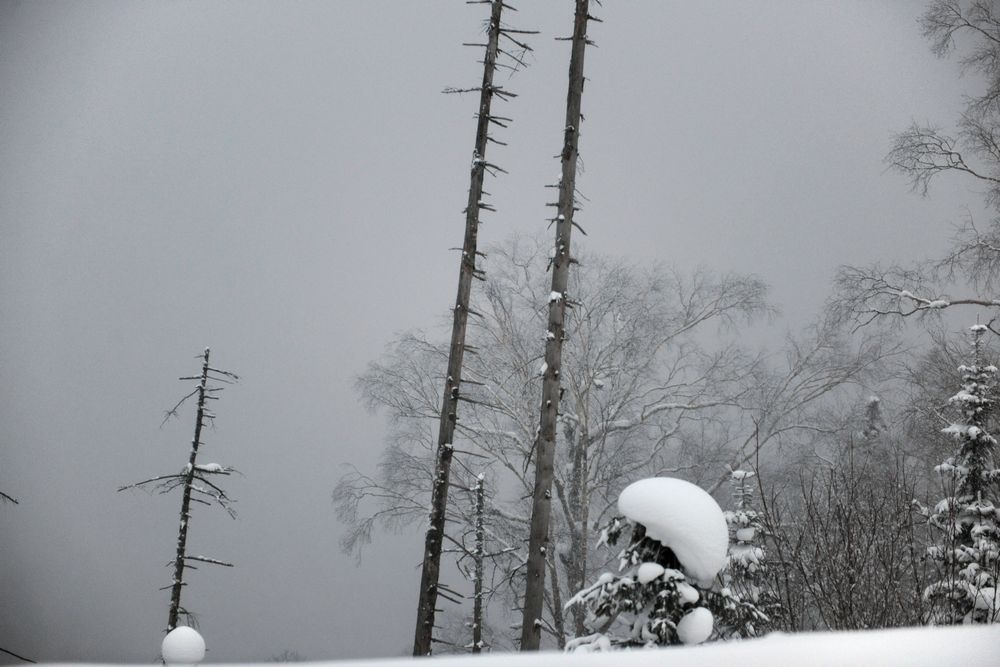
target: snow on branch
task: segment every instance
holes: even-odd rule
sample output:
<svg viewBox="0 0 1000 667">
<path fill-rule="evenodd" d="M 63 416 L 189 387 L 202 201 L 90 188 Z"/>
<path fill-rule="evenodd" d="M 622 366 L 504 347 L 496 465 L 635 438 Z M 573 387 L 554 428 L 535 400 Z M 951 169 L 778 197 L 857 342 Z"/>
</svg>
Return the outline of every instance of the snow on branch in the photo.
<svg viewBox="0 0 1000 667">
<path fill-rule="evenodd" d="M 836 294 L 831 304 L 837 318 L 855 322 L 854 331 L 880 320 L 900 320 L 914 316 L 922 316 L 956 306 L 970 306 L 990 308 L 1000 307 L 1000 299 L 972 297 L 958 298 L 945 298 L 939 294 L 934 294 L 926 283 L 928 270 L 910 269 L 894 266 L 883 268 L 876 265 L 871 267 L 841 267 L 835 280 Z"/>
<path fill-rule="evenodd" d="M 232 563 L 227 562 L 216 559 L 203 556 L 184 556 L 185 560 L 195 561 L 218 565 L 226 567 L 235 567 Z"/>
</svg>

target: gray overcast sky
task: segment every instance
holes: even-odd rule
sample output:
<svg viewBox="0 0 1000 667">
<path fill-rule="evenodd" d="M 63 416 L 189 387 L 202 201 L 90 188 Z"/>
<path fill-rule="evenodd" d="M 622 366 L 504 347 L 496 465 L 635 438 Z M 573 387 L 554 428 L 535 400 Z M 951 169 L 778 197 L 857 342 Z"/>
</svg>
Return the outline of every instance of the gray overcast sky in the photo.
<svg viewBox="0 0 1000 667">
<path fill-rule="evenodd" d="M 192 551 L 236 561 L 234 570 L 204 568 L 192 574 L 185 604 L 199 613 L 213 661 L 263 660 L 288 648 L 318 658 L 402 654 L 411 642 L 420 535 L 379 538 L 359 568 L 340 551 L 330 492 L 346 461 L 371 469 L 380 448 L 382 425 L 356 402 L 352 379 L 399 329 L 436 324 L 453 297 L 464 205 L 474 128 L 474 97 L 440 95 L 442 88 L 477 84 L 480 53 L 459 45 L 476 39 L 487 15 L 481 6 L 449 1 L 2 2 L 0 9 L 0 488 L 22 500 L 0 508 L 0 645 L 38 660 L 153 661 L 166 620 L 168 569 L 176 532 L 178 497 L 114 493 L 118 485 L 181 468 L 190 436 L 191 413 L 157 430 L 162 414 L 185 390 L 175 378 L 196 372 L 195 354 L 210 344 L 217 365 L 243 374 L 245 382 L 225 392 L 203 459 L 233 465 L 246 474 L 229 483 L 241 516 L 233 522 L 218 511 L 197 511 L 191 529 Z M 757 272 L 771 283 L 788 319 L 774 327 L 799 324 L 819 308 L 837 264 L 920 257 L 943 245 L 954 221 L 981 198 L 962 183 L 942 181 L 925 200 L 882 164 L 890 133 L 915 120 L 949 122 L 959 114 L 963 85 L 954 63 L 933 59 L 915 24 L 922 2 L 675 2 L 606 0 L 590 33 L 600 47 L 588 51 L 580 187 L 591 201 L 581 216 L 589 250 L 675 264 Z M 540 31 L 531 67 L 508 83 L 521 96 L 503 109 L 516 122 L 490 156 L 512 173 L 489 184 L 499 210 L 482 229 L 483 243 L 543 227 L 561 138 L 568 46 L 552 39 L 571 30 L 572 1 L 521 2 L 511 23 Z"/>
</svg>

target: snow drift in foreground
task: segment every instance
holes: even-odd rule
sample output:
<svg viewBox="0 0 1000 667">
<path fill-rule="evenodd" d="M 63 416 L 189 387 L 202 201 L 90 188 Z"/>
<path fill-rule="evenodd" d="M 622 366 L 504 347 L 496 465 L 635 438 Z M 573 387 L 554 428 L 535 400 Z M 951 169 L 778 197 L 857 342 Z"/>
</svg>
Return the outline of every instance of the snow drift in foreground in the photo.
<svg viewBox="0 0 1000 667">
<path fill-rule="evenodd" d="M 874 666 L 885 667 L 984 667 L 1000 665 L 1000 625 L 981 626 L 921 627 L 875 631 L 783 634 L 777 632 L 760 639 L 722 642 L 702 645 L 583 654 L 572 654 L 547 652 L 532 654 L 484 654 L 478 657 L 467 655 L 431 659 L 443 667 L 470 665 L 477 667 L 662 667 L 667 664 L 671 667 L 772 667 L 779 666 L 842 667 Z M 340 667 L 399 667 L 413 663 L 411 659 L 332 663 Z"/>
<path fill-rule="evenodd" d="M 631 520 L 645 526 L 646 536 L 671 548 L 687 574 L 694 578 L 704 587 L 710 587 L 717 574 L 726 564 L 729 541 L 728 527 L 721 509 L 712 496 L 698 486 L 681 479 L 659 477 L 640 480 L 631 484 L 622 491 L 618 500 L 618 511 Z"/>
<path fill-rule="evenodd" d="M 334 667 L 394 667 L 431 663 L 445 667 L 472 665 L 476 667 L 663 667 L 701 667 L 737 665 L 741 667 L 773 667 L 777 665 L 807 665 L 811 667 L 855 667 L 862 665 L 921 667 L 985 667 L 998 664 L 997 658 L 1000 653 L 1000 625 L 921 627 L 876 631 L 786 634 L 774 633 L 762 639 L 722 642 L 693 647 L 676 647 L 586 654 L 546 653 L 486 653 L 479 656 L 465 655 L 414 659 L 410 658 L 323 662 L 312 663 Z M 260 663 L 264 667 L 274 663 Z"/>
</svg>

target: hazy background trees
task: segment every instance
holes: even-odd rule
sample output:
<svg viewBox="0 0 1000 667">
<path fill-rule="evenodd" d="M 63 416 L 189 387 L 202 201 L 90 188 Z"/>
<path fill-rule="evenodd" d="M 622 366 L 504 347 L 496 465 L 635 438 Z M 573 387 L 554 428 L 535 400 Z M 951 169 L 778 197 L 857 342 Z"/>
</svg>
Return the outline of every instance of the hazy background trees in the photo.
<svg viewBox="0 0 1000 667">
<path fill-rule="evenodd" d="M 594 553 L 595 528 L 611 517 L 618 492 L 628 483 L 644 476 L 667 475 L 687 477 L 725 495 L 728 466 L 765 465 L 779 477 L 822 454 L 818 439 L 843 427 L 830 413 L 831 407 L 869 389 L 898 349 L 878 335 L 851 337 L 827 318 L 783 339 L 778 350 L 744 344 L 740 339 L 752 324 L 771 312 L 764 283 L 754 277 L 698 271 L 686 274 L 663 266 L 637 267 L 621 260 L 584 253 L 572 270 L 569 290 L 575 306 L 566 312 L 567 341 L 561 374 L 563 394 L 554 469 L 552 539 L 544 627 L 558 645 L 583 631 L 583 608 L 573 607 L 568 618 L 562 605 L 607 564 L 607 555 Z M 476 352 L 466 360 L 467 406 L 456 425 L 456 484 L 472 487 L 481 471 L 496 492 L 487 503 L 491 537 L 504 553 L 499 579 L 509 581 L 501 614 L 516 607 L 533 478 L 529 471 L 537 423 L 536 392 L 544 362 L 541 352 L 546 329 L 548 244 L 536 237 L 511 237 L 504 245 L 487 249 L 487 279 L 471 306 L 482 316 L 470 319 L 469 344 Z M 361 550 L 376 527 L 401 528 L 424 514 L 432 472 L 433 422 L 436 416 L 438 372 L 446 347 L 418 332 L 403 333 L 357 381 L 363 402 L 389 416 L 391 426 L 382 461 L 374 474 L 353 470 L 341 479 L 334 492 L 340 517 L 351 526 L 343 545 L 349 550 Z M 472 526 L 469 502 L 449 507 L 451 520 Z"/>
<path fill-rule="evenodd" d="M 451 226 L 463 196 L 468 134 L 475 122 L 466 106 L 438 95 L 441 86 L 474 77 L 479 66 L 455 52 L 480 9 L 433 12 L 409 7 L 388 13 L 366 3 L 300 3 L 279 9 L 261 2 L 235 22 L 226 3 L 142 5 L 123 13 L 101 2 L 82 9 L 40 2 L 5 6 L 0 47 L 13 94 L 0 111 L 8 141 L 0 202 L 10 222 L 3 265 L 9 328 L 3 372 L 13 390 L 0 408 L 11 449 L 4 456 L 5 489 L 23 501 L 2 514 L 6 561 L 3 634 L 38 659 L 141 660 L 160 626 L 158 593 L 139 594 L 157 574 L 166 545 L 142 538 L 146 531 L 170 540 L 176 509 L 151 514 L 138 503 L 107 503 L 107 489 L 152 469 L 169 470 L 170 431 L 157 435 L 155 415 L 166 401 L 156 380 L 207 331 L 254 381 L 240 394 L 247 408 L 227 419 L 226 436 L 242 444 L 225 458 L 302 491 L 288 496 L 256 483 L 240 493 L 246 531 L 214 530 L 212 551 L 239 554 L 240 570 L 193 590 L 198 608 L 231 618 L 241 632 L 213 638 L 215 659 L 260 659 L 285 645 L 317 657 L 396 651 L 405 641 L 381 643 L 413 628 L 409 610 L 396 610 L 400 590 L 412 585 L 415 539 L 390 538 L 359 572 L 332 555 L 339 530 L 329 522 L 330 471 L 347 458 L 369 471 L 382 425 L 353 402 L 351 380 L 399 326 L 426 326 L 452 282 Z M 834 262 L 915 256 L 940 240 L 934 223 L 949 215 L 957 194 L 942 179 L 926 209 L 879 166 L 886 127 L 904 127 L 910 117 L 948 119 L 947 105 L 966 84 L 930 58 L 913 25 L 916 4 L 816 5 L 796 9 L 621 3 L 601 30 L 601 57 L 587 65 L 596 87 L 588 107 L 588 216 L 617 224 L 588 226 L 591 246 L 645 263 L 655 259 L 759 272 L 769 278 L 795 329 L 813 310 Z M 553 177 L 548 145 L 561 103 L 565 56 L 546 39 L 529 77 L 518 78 L 517 119 L 503 162 L 524 167 L 493 189 L 505 206 L 490 234 L 537 227 L 550 194 L 538 186 Z M 551 34 L 563 34 L 568 3 L 528 3 L 518 16 Z M 114 576 L 81 578 L 75 574 L 86 561 L 114 567 Z M 314 623 L 293 619 L 284 606 L 257 603 L 290 598 Z M 128 396 L 127 408 L 105 419 L 109 396 Z M 126 595 L 136 601 L 128 613 L 107 624 Z M 347 610 L 338 601 L 346 596 L 370 601 Z M 734 108 L 745 111 L 746 125 L 728 123 Z M 365 68 L 330 67 L 362 56 Z M 399 188 L 385 188 L 385 171 L 396 172 Z M 114 635 L 114 649 L 88 638 Z M 419 57 L 420 68 L 399 66 L 409 56 Z M 74 548 L 50 548 L 52 534 Z M 299 576 L 268 577 L 277 566 Z M 204 515 L 206 527 L 227 517 Z M 399 123 L 402 95 L 408 122 Z"/>
</svg>

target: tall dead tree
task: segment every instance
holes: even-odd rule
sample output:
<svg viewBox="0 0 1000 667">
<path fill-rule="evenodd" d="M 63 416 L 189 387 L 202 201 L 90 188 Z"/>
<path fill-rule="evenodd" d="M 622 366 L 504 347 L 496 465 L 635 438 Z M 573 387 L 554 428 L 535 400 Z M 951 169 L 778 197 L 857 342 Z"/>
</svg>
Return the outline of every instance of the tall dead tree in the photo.
<svg viewBox="0 0 1000 667">
<path fill-rule="evenodd" d="M 484 587 L 485 533 L 484 517 L 485 501 L 484 475 L 479 474 L 475 487 L 475 540 L 474 563 L 474 602 L 472 626 L 473 633 L 472 648 L 472 653 L 480 653 L 483 645 L 482 633 L 484 617 L 483 608 Z"/>
<path fill-rule="evenodd" d="M 586 37 L 589 14 L 589 0 L 576 0 L 570 62 L 563 149 L 561 153 L 561 175 L 555 222 L 556 232 L 551 264 L 552 273 L 551 290 L 548 301 L 549 319 L 546 340 L 539 428 L 535 446 L 535 472 L 521 633 L 521 651 L 538 650 L 540 644 L 543 602 L 551 510 L 551 496 L 557 420 L 561 395 L 560 378 L 565 309 L 569 300 L 567 289 L 570 265 L 575 261 L 571 254 L 571 233 L 575 225 L 574 214 L 577 209 L 575 180 L 578 157 L 579 124 L 582 120 L 581 106 L 584 83 L 584 58 L 586 45 L 593 43 Z"/>
<path fill-rule="evenodd" d="M 181 592 L 186 583 L 184 579 L 184 569 L 197 569 L 189 561 L 232 567 L 231 563 L 203 556 L 191 556 L 187 554 L 187 540 L 191 514 L 191 503 L 216 504 L 223 508 L 231 517 L 235 518 L 232 501 L 223 489 L 209 478 L 215 476 L 228 476 L 236 470 L 215 463 L 197 464 L 199 449 L 204 443 L 202 437 L 204 426 L 214 421 L 215 415 L 208 407 L 208 401 L 219 400 L 217 394 L 224 389 L 211 383 L 231 384 L 239 379 L 236 374 L 211 367 L 209 361 L 210 351 L 207 347 L 201 356 L 202 366 L 200 375 L 179 378 L 184 381 L 198 380 L 197 386 L 168 411 L 164 421 L 176 415 L 179 408 L 190 398 L 196 397 L 196 414 L 194 434 L 187 464 L 179 473 L 154 477 L 140 482 L 120 487 L 118 491 L 136 488 L 144 488 L 151 485 L 161 493 L 166 493 L 178 488 L 182 488 L 182 500 L 175 556 L 172 562 L 173 576 L 171 584 L 165 587 L 171 589 L 171 596 L 167 632 L 176 628 L 181 615 L 190 618 L 190 613 L 181 606 Z"/>
<path fill-rule="evenodd" d="M 507 99 L 515 95 L 494 84 L 494 77 L 500 54 L 513 59 L 513 69 L 523 65 L 522 56 L 514 52 L 515 47 L 521 54 L 530 49 L 517 35 L 532 32 L 512 29 L 501 24 L 503 9 L 514 9 L 501 0 L 479 0 L 468 4 L 491 4 L 491 11 L 486 44 L 471 44 L 485 47 L 483 77 L 481 87 L 469 89 L 449 89 L 444 92 L 455 93 L 478 91 L 480 95 L 476 136 L 471 168 L 468 201 L 465 211 L 465 234 L 461 254 L 458 293 L 453 312 L 453 326 L 439 422 L 435 469 L 433 479 L 429 526 L 426 533 L 413 650 L 414 657 L 431 654 L 437 600 L 439 592 L 440 566 L 445 527 L 451 464 L 454 452 L 453 442 L 461 389 L 463 361 L 468 315 L 472 312 L 469 307 L 473 279 L 482 279 L 482 271 L 476 267 L 478 230 L 481 211 L 496 210 L 484 201 L 483 183 L 487 171 L 493 175 L 504 170 L 486 160 L 487 143 L 500 143 L 489 135 L 490 124 L 505 128 L 511 119 L 494 115 L 492 109 L 493 98 Z M 503 49 L 503 45 L 512 44 L 512 48 Z"/>
</svg>

